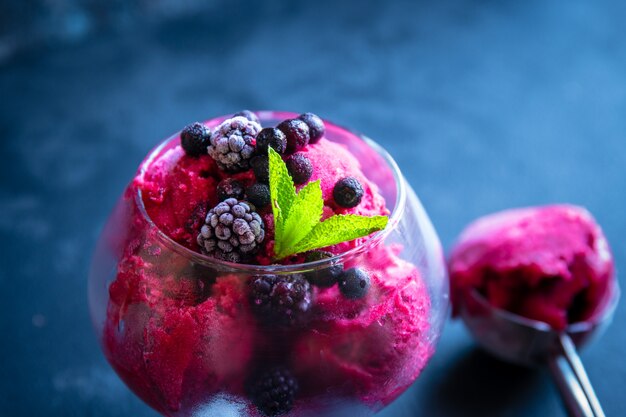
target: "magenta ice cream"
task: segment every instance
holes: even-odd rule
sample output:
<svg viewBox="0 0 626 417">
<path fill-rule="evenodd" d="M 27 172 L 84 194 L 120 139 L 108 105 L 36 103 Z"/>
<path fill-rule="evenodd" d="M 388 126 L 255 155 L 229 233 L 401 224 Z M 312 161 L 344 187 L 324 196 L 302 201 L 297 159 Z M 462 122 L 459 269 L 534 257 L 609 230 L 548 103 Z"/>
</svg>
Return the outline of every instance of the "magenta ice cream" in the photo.
<svg viewBox="0 0 626 417">
<path fill-rule="evenodd" d="M 468 226 L 461 235 L 451 254 L 449 268 L 453 294 L 453 305 L 458 309 L 468 291 L 477 290 L 494 306 L 534 320 L 545 322 L 557 330 L 562 330 L 569 324 L 590 319 L 607 299 L 614 277 L 613 259 L 604 234 L 589 212 L 581 207 L 569 205 L 554 205 L 510 210 L 483 217 Z"/>
<path fill-rule="evenodd" d="M 427 286 L 417 266 L 401 258 L 402 244 L 377 244 L 355 257 L 346 257 L 317 271 L 265 276 L 226 267 L 212 268 L 206 241 L 215 237 L 211 234 L 202 235 L 202 227 L 213 227 L 207 219 L 220 205 L 226 194 L 239 195 L 225 210 L 232 214 L 246 206 L 261 219 L 262 233 L 254 230 L 256 217 L 247 216 L 256 248 L 241 256 L 242 264 L 265 266 L 272 264 L 292 265 L 325 259 L 369 243 L 370 235 L 278 260 L 274 256 L 274 219 L 271 205 L 263 205 L 263 196 L 252 189 L 262 175 L 245 158 L 245 145 L 257 146 L 256 141 L 236 143 L 243 158 L 232 158 L 227 152 L 193 155 L 181 146 L 177 136 L 151 159 L 146 160 L 126 193 L 126 199 L 134 199 L 140 191 L 145 213 L 138 206 L 125 215 L 129 225 L 114 281 L 109 286 L 109 298 L 103 338 L 106 356 L 126 383 L 145 401 L 165 415 L 188 416 L 198 407 L 224 395 L 240 405 L 247 415 L 298 415 L 303 412 L 325 412 L 324 404 L 340 401 L 376 410 L 392 401 L 416 379 L 433 352 L 430 318 L 431 300 Z M 378 167 L 361 165 L 362 159 L 376 160 L 375 152 L 361 143 L 361 139 L 329 123 L 326 129 L 360 145 L 359 159 L 346 143 L 337 143 L 321 135 L 303 146 L 297 144 L 295 153 L 305 157 L 311 167 L 289 164 L 294 154 L 281 155 L 294 178 L 302 174 L 308 180 L 296 186 L 298 190 L 311 181 L 320 180 L 324 220 L 336 214 L 389 215 L 388 203 L 369 174 Z M 195 263 L 178 254 L 188 250 L 197 252 Z M 358 203 L 353 205 L 352 182 L 358 182 Z M 339 194 L 336 185 L 344 178 L 352 178 Z M 235 233 L 237 229 L 221 230 L 222 222 L 213 228 L 218 233 Z M 182 246 L 168 251 L 167 238 Z M 222 119 L 205 123 L 216 130 Z M 238 206 L 250 197 L 259 203 Z M 241 233 L 239 245 L 247 245 L 246 235 Z M 240 166 L 230 173 L 232 159 Z"/>
</svg>

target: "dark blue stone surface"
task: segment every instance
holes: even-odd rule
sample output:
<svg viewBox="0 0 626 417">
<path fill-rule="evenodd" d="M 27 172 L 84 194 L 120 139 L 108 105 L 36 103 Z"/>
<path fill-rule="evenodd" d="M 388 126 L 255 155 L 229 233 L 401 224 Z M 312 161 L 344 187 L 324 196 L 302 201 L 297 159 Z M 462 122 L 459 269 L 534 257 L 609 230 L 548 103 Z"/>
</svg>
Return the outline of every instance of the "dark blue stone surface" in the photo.
<svg viewBox="0 0 626 417">
<path fill-rule="evenodd" d="M 189 122 L 246 108 L 311 111 L 371 135 L 391 152 L 422 199 L 447 249 L 464 226 L 475 217 L 508 207 L 568 201 L 588 207 L 604 227 L 620 270 L 626 262 L 626 91 L 626 8 L 623 2 L 543 1 L 327 2 L 267 2 L 215 1 L 205 10 L 160 21 L 146 19 L 122 28 L 97 31 L 86 38 L 31 47 L 0 63 L 0 232 L 2 255 L 0 259 L 0 416 L 152 416 L 156 415 L 129 392 L 105 362 L 91 329 L 86 300 L 86 281 L 91 252 L 108 213 L 141 159 L 156 143 Z M 503 364 L 478 351 L 460 323 L 448 323 L 435 358 L 412 388 L 380 415 L 385 416 L 564 416 L 561 406 L 547 373 Z M 608 416 L 626 415 L 625 308 L 621 305 L 607 335 L 581 354 Z"/>
</svg>

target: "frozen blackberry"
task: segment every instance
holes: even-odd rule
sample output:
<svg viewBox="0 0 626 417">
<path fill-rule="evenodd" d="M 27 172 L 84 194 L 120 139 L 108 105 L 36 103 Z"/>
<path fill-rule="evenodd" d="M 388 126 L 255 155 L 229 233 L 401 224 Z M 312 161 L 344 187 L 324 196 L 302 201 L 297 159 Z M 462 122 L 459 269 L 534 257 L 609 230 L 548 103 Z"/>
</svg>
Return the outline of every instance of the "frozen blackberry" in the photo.
<svg viewBox="0 0 626 417">
<path fill-rule="evenodd" d="M 260 124 L 260 120 L 259 119 L 255 113 L 249 110 L 243 110 L 239 112 L 238 112 L 233 115 L 233 117 L 237 117 L 239 116 L 244 117 L 249 120 Z"/>
<path fill-rule="evenodd" d="M 328 288 L 337 283 L 337 279 L 343 271 L 343 265 L 339 263 L 328 267 L 326 267 L 305 273 L 305 276 L 311 284 L 321 288 Z M 313 262 L 328 259 L 334 256 L 331 252 L 318 250 L 320 251 L 313 251 L 305 253 L 305 262 Z"/>
<path fill-rule="evenodd" d="M 269 187 L 265 184 L 259 183 L 255 183 L 246 189 L 247 200 L 254 204 L 258 208 L 263 208 L 270 204 L 271 199 Z"/>
<path fill-rule="evenodd" d="M 359 268 L 352 268 L 345 271 L 339 276 L 338 281 L 339 287 L 342 293 L 346 298 L 353 299 L 358 299 L 365 296 L 370 286 L 370 277 L 366 272 Z"/>
<path fill-rule="evenodd" d="M 198 122 L 185 126 L 180 135 L 181 145 L 186 154 L 193 157 L 196 157 L 207 153 L 207 148 L 210 144 L 211 132 L 209 128 Z"/>
<path fill-rule="evenodd" d="M 259 155 L 254 157 L 250 160 L 250 164 L 257 181 L 261 183 L 265 183 L 265 184 L 269 183 L 269 160 L 267 156 Z"/>
<path fill-rule="evenodd" d="M 292 409 L 294 400 L 298 390 L 298 384 L 295 378 L 288 369 L 282 367 L 278 367 L 264 372 L 255 376 L 249 385 L 249 393 L 252 401 L 261 413 L 269 417 L 273 417 L 282 415 L 288 412 Z"/>
<path fill-rule="evenodd" d="M 212 134 L 210 140 L 210 144 L 207 149 L 209 155 L 216 161 L 218 166 L 224 171 L 232 173 L 238 172 L 246 170 L 250 167 L 249 162 L 255 150 L 255 137 L 262 128 L 257 122 L 249 120 L 242 116 L 236 116 L 221 123 Z"/>
<path fill-rule="evenodd" d="M 197 237 L 197 241 L 203 253 L 218 259 L 239 263 L 247 259 L 257 251 L 265 236 L 264 223 L 260 216 L 245 202 L 239 202 L 234 198 L 228 198 L 209 210 L 200 232 Z"/>
<path fill-rule="evenodd" d="M 352 208 L 357 206 L 360 203 L 364 193 L 361 183 L 355 177 L 346 177 L 338 180 L 333 189 L 333 196 L 336 203 L 340 206 L 348 208 Z"/>
<path fill-rule="evenodd" d="M 313 167 L 309 159 L 303 153 L 297 153 L 292 155 L 287 159 L 286 164 L 287 169 L 293 180 L 295 184 L 303 184 L 307 182 L 310 178 L 313 171 Z"/>
<path fill-rule="evenodd" d="M 277 127 L 280 130 L 285 134 L 287 142 L 286 153 L 290 154 L 298 151 L 304 148 L 309 142 L 309 127 L 304 121 L 297 119 L 289 119 L 280 123 Z"/>
<path fill-rule="evenodd" d="M 219 201 L 223 201 L 229 198 L 233 198 L 239 200 L 244 199 L 245 191 L 243 185 L 238 180 L 231 178 L 226 178 L 220 182 L 217 186 L 217 194 Z"/>
<path fill-rule="evenodd" d="M 280 325 L 293 325 L 302 321 L 306 316 L 310 309 L 311 303 L 311 288 L 309 283 L 302 274 L 295 274 L 286 276 L 268 275 L 263 275 L 253 276 L 250 282 L 249 295 L 251 304 L 253 309 L 261 321 L 269 325 L 277 324 Z"/>
<path fill-rule="evenodd" d="M 287 139 L 284 133 L 277 128 L 269 127 L 261 130 L 256 138 L 256 150 L 259 155 L 267 156 L 268 152 L 268 147 L 270 147 L 280 154 L 282 154 L 285 152 L 287 145 Z"/>
<path fill-rule="evenodd" d="M 310 136 L 309 143 L 314 144 L 318 142 L 325 134 L 325 126 L 321 118 L 316 115 L 312 113 L 302 113 L 298 118 L 306 123 L 309 128 Z"/>
</svg>

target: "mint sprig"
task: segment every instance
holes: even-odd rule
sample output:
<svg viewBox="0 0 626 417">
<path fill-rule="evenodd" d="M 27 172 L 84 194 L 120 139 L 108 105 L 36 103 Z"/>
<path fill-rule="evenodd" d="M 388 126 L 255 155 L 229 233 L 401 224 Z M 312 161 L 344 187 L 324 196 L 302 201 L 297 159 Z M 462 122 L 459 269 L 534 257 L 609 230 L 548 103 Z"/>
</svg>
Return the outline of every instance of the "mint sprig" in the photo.
<svg viewBox="0 0 626 417">
<path fill-rule="evenodd" d="M 322 222 L 323 204 L 322 190 L 319 180 L 307 184 L 297 193 L 292 179 L 280 155 L 268 146 L 269 158 L 269 176 L 271 203 L 274 216 L 275 228 L 275 240 L 274 251 L 276 259 L 282 259 L 291 255 L 325 247 L 366 236 L 375 231 L 382 230 L 387 224 L 388 216 L 335 215 Z"/>
<path fill-rule="evenodd" d="M 269 147 L 269 168 L 271 204 L 274 216 L 275 230 L 275 246 L 274 248 L 275 254 L 281 253 L 283 241 L 285 219 L 287 218 L 293 202 L 296 198 L 296 191 L 295 186 L 289 174 L 286 166 L 279 154 Z"/>
</svg>

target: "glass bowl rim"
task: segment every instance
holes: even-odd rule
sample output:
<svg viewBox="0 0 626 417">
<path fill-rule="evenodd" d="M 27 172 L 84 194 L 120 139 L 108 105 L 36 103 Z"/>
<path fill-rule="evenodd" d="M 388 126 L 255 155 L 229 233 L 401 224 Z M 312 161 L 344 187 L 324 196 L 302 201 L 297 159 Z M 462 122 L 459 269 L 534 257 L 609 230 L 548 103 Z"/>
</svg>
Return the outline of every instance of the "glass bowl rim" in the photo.
<svg viewBox="0 0 626 417">
<path fill-rule="evenodd" d="M 393 175 L 396 188 L 396 200 L 393 209 L 390 214 L 387 226 L 382 230 L 374 233 L 366 240 L 357 246 L 349 250 L 325 259 L 303 263 L 283 265 L 279 264 L 261 265 L 234 263 L 217 259 L 197 252 L 182 245 L 171 238 L 155 224 L 145 208 L 141 189 L 137 187 L 137 191 L 134 195 L 135 202 L 143 218 L 150 228 L 156 229 L 156 235 L 164 245 L 195 263 L 218 270 L 233 272 L 242 272 L 254 274 L 290 274 L 327 268 L 355 257 L 382 242 L 392 230 L 396 228 L 403 214 L 407 196 L 406 184 L 399 168 L 392 156 L 379 144 L 367 136 L 355 130 L 341 126 L 324 119 L 326 130 L 337 130 L 349 133 L 362 140 L 386 162 Z M 151 164 L 171 142 L 179 137 L 180 130 L 164 140 L 150 152 L 141 164 L 137 176 L 143 176 Z M 267 119 L 278 120 L 298 117 L 297 113 L 282 111 L 262 111 L 252 111 L 262 120 Z M 204 125 L 217 124 L 233 116 L 229 114 L 210 119 L 202 122 Z"/>
</svg>

